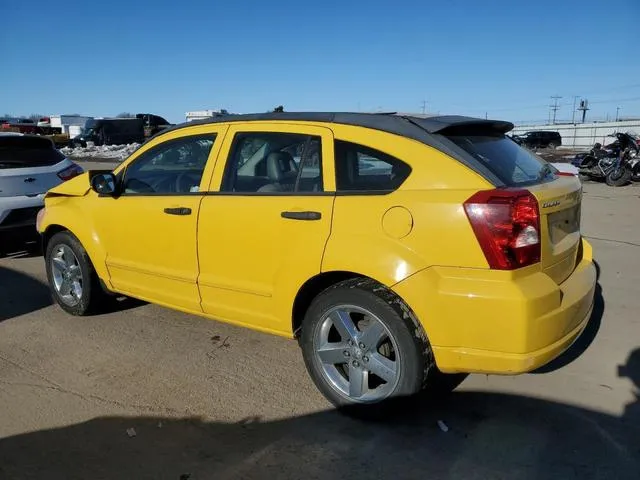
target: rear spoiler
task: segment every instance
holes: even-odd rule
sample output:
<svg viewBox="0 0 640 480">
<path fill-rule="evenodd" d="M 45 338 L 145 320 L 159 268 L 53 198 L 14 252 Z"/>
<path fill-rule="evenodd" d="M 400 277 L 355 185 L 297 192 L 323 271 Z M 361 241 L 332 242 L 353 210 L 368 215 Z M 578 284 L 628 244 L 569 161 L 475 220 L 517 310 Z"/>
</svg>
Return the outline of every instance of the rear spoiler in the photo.
<svg viewBox="0 0 640 480">
<path fill-rule="evenodd" d="M 514 128 L 514 124 L 506 121 L 472 118 L 468 117 L 451 115 L 453 116 L 438 116 L 423 118 L 411 117 L 405 116 L 404 118 L 429 133 L 446 135 L 479 134 L 505 134 Z"/>
</svg>

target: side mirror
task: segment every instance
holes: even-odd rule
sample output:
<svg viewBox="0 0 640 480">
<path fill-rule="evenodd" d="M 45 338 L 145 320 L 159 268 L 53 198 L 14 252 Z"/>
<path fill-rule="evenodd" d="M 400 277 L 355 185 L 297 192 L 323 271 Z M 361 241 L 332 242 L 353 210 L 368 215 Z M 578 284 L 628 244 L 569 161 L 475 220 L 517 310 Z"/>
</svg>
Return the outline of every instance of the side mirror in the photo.
<svg viewBox="0 0 640 480">
<path fill-rule="evenodd" d="M 112 173 L 100 173 L 95 175 L 91 179 L 91 186 L 93 190 L 99 194 L 104 195 L 108 195 L 113 196 L 116 191 L 116 176 Z"/>
</svg>

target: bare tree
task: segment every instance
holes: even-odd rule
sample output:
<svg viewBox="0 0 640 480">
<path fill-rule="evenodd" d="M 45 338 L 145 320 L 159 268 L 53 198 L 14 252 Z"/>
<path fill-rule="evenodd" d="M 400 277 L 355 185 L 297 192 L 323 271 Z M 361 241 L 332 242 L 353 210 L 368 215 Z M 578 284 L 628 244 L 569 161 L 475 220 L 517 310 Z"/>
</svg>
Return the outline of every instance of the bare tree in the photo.
<svg viewBox="0 0 640 480">
<path fill-rule="evenodd" d="M 135 118 L 135 115 L 131 113 L 127 112 L 123 112 L 121 113 L 120 113 L 115 117 L 120 118 Z"/>
</svg>

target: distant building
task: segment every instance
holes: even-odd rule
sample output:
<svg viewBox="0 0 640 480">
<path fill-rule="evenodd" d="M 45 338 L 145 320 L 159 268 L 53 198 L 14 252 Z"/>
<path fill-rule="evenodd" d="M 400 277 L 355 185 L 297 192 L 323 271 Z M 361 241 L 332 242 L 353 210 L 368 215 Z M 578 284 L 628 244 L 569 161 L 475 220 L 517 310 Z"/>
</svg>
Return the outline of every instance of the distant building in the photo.
<svg viewBox="0 0 640 480">
<path fill-rule="evenodd" d="M 93 117 L 76 115 L 50 115 L 50 126 L 54 128 L 60 128 L 62 133 L 68 134 L 72 138 L 82 133 L 88 120 L 94 119 Z"/>
</svg>

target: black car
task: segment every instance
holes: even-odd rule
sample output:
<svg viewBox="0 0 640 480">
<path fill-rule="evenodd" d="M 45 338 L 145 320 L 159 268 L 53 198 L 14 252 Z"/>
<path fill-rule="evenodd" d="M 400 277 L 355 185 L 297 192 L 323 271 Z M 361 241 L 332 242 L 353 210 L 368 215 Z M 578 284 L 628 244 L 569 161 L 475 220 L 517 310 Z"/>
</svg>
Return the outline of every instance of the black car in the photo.
<svg viewBox="0 0 640 480">
<path fill-rule="evenodd" d="M 562 145 L 562 139 L 560 133 L 553 131 L 529 131 L 522 135 L 514 135 L 513 140 L 522 145 L 528 148 L 534 149 L 539 148 L 555 148 Z"/>
</svg>

